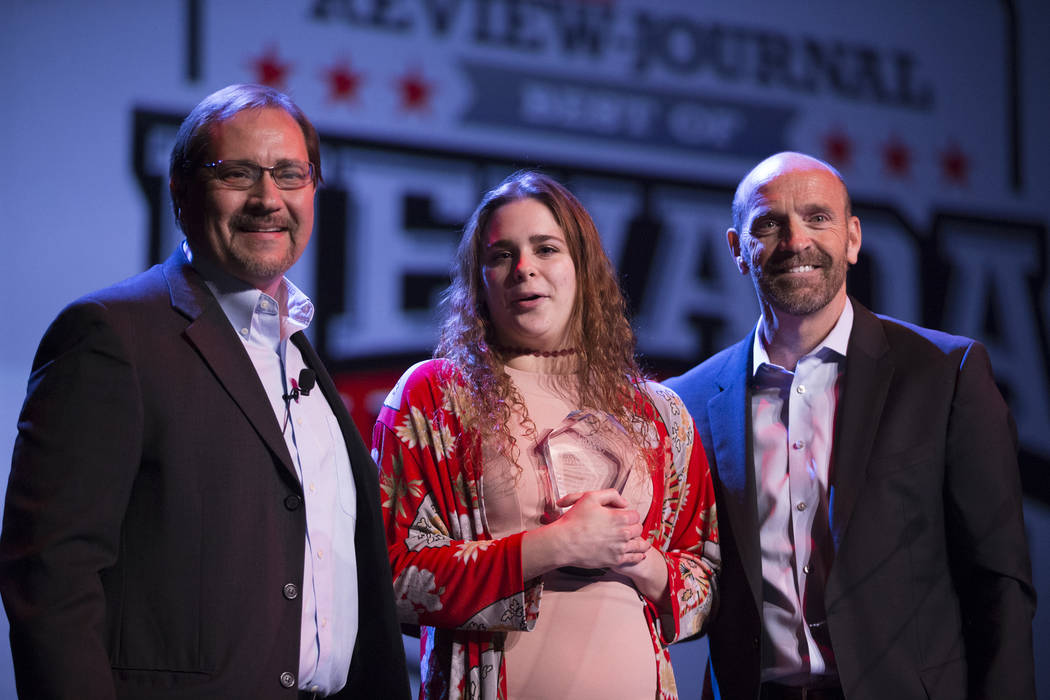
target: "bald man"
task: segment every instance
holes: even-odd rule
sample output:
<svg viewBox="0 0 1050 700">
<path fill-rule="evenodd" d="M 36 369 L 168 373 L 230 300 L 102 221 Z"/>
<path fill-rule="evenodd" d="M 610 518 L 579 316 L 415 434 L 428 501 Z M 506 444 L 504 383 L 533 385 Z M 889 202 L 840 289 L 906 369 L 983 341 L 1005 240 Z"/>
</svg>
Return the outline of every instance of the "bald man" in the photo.
<svg viewBox="0 0 1050 700">
<path fill-rule="evenodd" d="M 737 188 L 727 242 L 738 270 L 752 279 L 762 313 L 753 333 L 666 385 L 679 392 L 696 421 L 715 479 L 723 557 L 720 608 L 709 629 L 711 654 L 704 697 L 782 699 L 1035 698 L 1031 627 L 1035 604 L 1023 519 L 1014 423 L 995 384 L 987 352 L 980 343 L 873 314 L 846 294 L 847 269 L 857 261 L 863 235 L 841 175 L 829 165 L 808 155 L 787 152 L 768 157 L 747 174 Z"/>
</svg>

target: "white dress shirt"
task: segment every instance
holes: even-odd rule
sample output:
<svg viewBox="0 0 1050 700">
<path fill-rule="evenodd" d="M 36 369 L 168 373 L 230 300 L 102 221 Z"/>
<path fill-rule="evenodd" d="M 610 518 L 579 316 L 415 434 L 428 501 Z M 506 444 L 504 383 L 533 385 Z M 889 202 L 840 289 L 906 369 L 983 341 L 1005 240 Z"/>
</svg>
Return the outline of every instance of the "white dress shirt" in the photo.
<svg viewBox="0 0 1050 700">
<path fill-rule="evenodd" d="M 853 321 L 853 310 L 849 300 L 830 334 L 791 370 L 770 363 L 759 329 L 753 347 L 751 411 L 754 464 L 756 478 L 763 581 L 763 629 L 762 680 L 801 685 L 837 675 L 826 624 L 823 597 L 824 587 L 832 556 L 828 502 L 829 472 L 838 389 Z"/>
<path fill-rule="evenodd" d="M 303 487 L 307 522 L 302 590 L 285 587 L 285 597 L 302 596 L 302 615 L 298 688 L 327 695 L 337 693 L 346 683 L 358 628 L 357 569 L 354 536 L 356 517 L 356 491 L 345 441 L 335 416 L 319 388 L 293 400 L 285 400 L 305 365 L 299 349 L 288 340 L 292 334 L 307 328 L 313 316 L 313 303 L 287 279 L 283 279 L 276 299 L 224 273 L 200 257 L 190 260 L 203 277 L 241 339 L 266 392 Z"/>
</svg>

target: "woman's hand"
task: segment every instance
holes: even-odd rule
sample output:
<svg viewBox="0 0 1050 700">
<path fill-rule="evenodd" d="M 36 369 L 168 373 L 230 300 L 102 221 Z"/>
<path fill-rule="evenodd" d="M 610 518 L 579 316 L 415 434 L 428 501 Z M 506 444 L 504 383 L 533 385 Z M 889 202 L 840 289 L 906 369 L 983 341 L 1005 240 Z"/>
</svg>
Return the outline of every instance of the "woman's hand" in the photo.
<svg viewBox="0 0 1050 700">
<path fill-rule="evenodd" d="M 629 567 L 643 562 L 651 545 L 641 537 L 642 527 L 639 512 L 629 508 L 629 502 L 613 488 L 599 491 L 569 494 L 558 501 L 557 506 L 570 508 L 554 522 L 526 532 L 522 544 L 523 573 L 527 580 L 559 567 L 572 566 L 584 568 Z"/>
<path fill-rule="evenodd" d="M 650 600 L 663 612 L 671 612 L 669 593 L 667 564 L 661 552 L 654 547 L 650 547 L 640 562 L 622 565 L 615 567 L 615 571 L 630 578 L 634 583 L 639 592 Z"/>
</svg>

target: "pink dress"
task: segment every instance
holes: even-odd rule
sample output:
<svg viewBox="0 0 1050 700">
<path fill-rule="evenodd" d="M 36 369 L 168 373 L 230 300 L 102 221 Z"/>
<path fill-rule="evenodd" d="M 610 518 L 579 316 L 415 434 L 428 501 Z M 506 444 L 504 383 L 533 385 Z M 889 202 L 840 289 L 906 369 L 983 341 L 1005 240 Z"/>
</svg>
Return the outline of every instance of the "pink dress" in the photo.
<svg viewBox="0 0 1050 700">
<path fill-rule="evenodd" d="M 544 575 L 538 620 L 533 630 L 507 633 L 505 645 L 508 700 L 571 698 L 578 700 L 618 698 L 650 700 L 656 696 L 657 674 L 653 643 L 646 618 L 644 601 L 628 577 L 610 572 L 598 578 L 584 578 L 555 570 Z M 537 439 L 560 424 L 567 414 L 577 407 L 573 399 L 558 388 L 557 377 L 506 368 L 523 397 L 537 430 L 535 436 L 526 436 L 520 423 L 512 425 L 519 450 L 520 475 L 514 464 L 486 449 L 482 479 L 484 516 L 495 538 L 540 527 L 543 512 L 542 465 L 533 450 Z M 644 520 L 653 500 L 652 480 L 635 469 L 629 477 L 623 493 Z"/>
</svg>

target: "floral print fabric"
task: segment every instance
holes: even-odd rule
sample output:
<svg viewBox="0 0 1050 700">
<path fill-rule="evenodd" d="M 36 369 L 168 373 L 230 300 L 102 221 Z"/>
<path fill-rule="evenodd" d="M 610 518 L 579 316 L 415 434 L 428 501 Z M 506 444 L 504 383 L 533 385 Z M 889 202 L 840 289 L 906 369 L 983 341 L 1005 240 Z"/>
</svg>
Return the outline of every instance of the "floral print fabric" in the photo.
<svg viewBox="0 0 1050 700">
<path fill-rule="evenodd" d="M 444 360 L 428 360 L 409 369 L 386 399 L 373 434 L 373 456 L 379 465 L 383 515 L 400 621 L 421 626 L 421 698 L 428 700 L 460 699 L 487 700 L 507 697 L 502 650 L 503 632 L 531 630 L 541 610 L 542 577 L 524 581 L 521 560 L 522 533 L 492 539 L 482 516 L 479 485 L 483 466 L 479 464 L 482 434 L 468 428 L 471 403 L 456 370 Z M 646 615 L 652 639 L 659 700 L 677 698 L 666 645 L 699 633 L 713 604 L 719 557 L 714 494 L 710 473 L 692 421 L 674 392 L 651 382 L 637 397 L 638 408 L 653 425 L 652 438 L 662 458 L 661 467 L 652 471 L 653 495 L 662 507 L 650 508 L 643 534 L 663 555 L 668 567 L 671 609 L 663 612 L 646 600 Z"/>
</svg>

